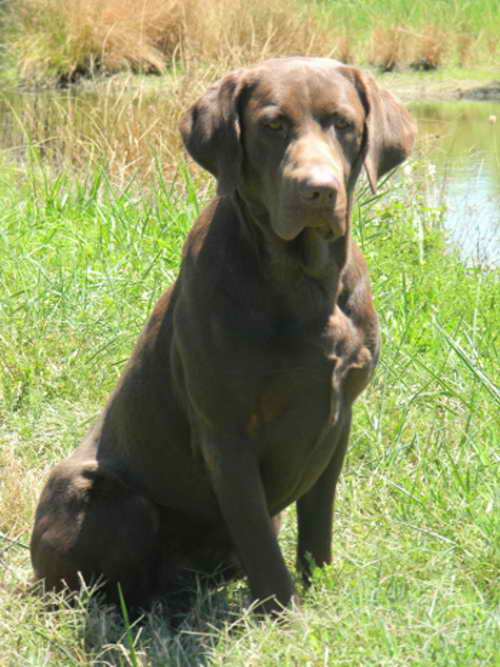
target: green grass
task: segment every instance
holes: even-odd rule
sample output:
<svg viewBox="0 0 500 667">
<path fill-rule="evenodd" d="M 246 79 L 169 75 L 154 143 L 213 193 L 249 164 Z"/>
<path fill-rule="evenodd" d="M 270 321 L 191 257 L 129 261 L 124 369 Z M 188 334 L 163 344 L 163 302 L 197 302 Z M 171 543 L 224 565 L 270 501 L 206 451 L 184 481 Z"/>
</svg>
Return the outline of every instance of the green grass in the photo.
<svg viewBox="0 0 500 667">
<path fill-rule="evenodd" d="M 379 30 L 384 31 L 385 37 L 390 39 L 390 31 L 400 31 L 400 38 L 403 43 L 414 42 L 421 56 L 425 56 L 425 50 L 433 46 L 433 34 L 439 42 L 439 34 L 446 37 L 448 43 L 440 45 L 445 60 L 449 65 L 458 62 L 463 65 L 471 62 L 482 62 L 488 52 L 492 56 L 498 52 L 498 41 L 495 42 L 495 32 L 498 28 L 500 20 L 500 9 L 496 0 L 482 0 L 471 2 L 464 0 L 422 0 L 418 2 L 409 2 L 405 0 L 342 0 L 335 2 L 328 0 L 314 0 L 313 3 L 326 22 L 343 28 L 353 42 L 353 49 L 366 57 L 367 52 L 362 44 L 376 37 L 374 31 Z"/>
<path fill-rule="evenodd" d="M 498 20 L 500 12 L 498 4 L 495 0 L 481 0 L 477 2 L 469 2 L 462 0 L 426 0 L 411 3 L 406 0 L 359 0 L 355 2 L 344 0 L 334 3 L 329 0 L 313 0 L 313 4 L 327 12 L 332 10 L 340 21 L 353 22 L 356 28 L 360 30 L 367 29 L 372 25 L 373 21 L 382 17 L 384 21 L 397 23 L 408 22 L 417 27 L 423 25 L 431 20 L 438 21 L 444 25 L 462 27 L 469 26 L 477 31 L 487 28 L 488 21 Z"/>
<path fill-rule="evenodd" d="M 429 210 L 423 202 L 419 183 L 393 188 L 374 200 L 363 190 L 354 224 L 355 234 L 367 258 L 384 337 L 383 352 L 376 378 L 356 406 L 352 441 L 340 487 L 335 522 L 333 566 L 317 572 L 300 610 L 291 610 L 287 624 L 257 620 L 248 612 L 246 582 L 208 593 L 201 586 L 195 608 L 174 631 L 167 612 L 158 607 L 139 625 L 124 623 L 120 611 L 99 608 L 85 591 L 74 606 L 48 611 L 37 596 L 13 591 L 30 579 L 28 543 L 36 500 L 49 468 L 74 448 L 106 399 L 156 298 L 176 275 L 183 238 L 209 194 L 181 167 L 173 185 L 162 180 L 159 171 L 147 192 L 139 183 L 117 187 L 101 169 L 82 176 L 66 170 L 54 175 L 34 157 L 22 170 L 4 162 L 0 170 L 0 527 L 0 665 L 7 665 L 308 665 L 498 665 L 497 517 L 493 503 L 496 485 L 498 391 L 494 384 L 498 323 L 498 281 L 494 271 L 464 266 L 453 252 L 445 250 L 439 210 Z M 281 542 L 289 565 L 293 566 L 296 534 L 293 509 L 289 509 Z"/>
</svg>

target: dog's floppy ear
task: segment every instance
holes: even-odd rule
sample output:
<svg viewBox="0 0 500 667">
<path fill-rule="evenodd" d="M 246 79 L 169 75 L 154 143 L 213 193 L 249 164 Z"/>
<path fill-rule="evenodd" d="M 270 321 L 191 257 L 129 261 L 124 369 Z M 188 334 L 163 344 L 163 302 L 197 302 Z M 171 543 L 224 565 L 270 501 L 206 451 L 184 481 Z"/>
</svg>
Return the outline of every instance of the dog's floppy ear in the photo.
<svg viewBox="0 0 500 667">
<path fill-rule="evenodd" d="M 384 174 L 405 160 L 408 156 L 415 140 L 417 128 L 414 120 L 403 105 L 387 90 L 379 88 L 372 76 L 355 67 L 341 66 L 337 70 L 352 82 L 357 90 L 366 112 L 367 148 L 364 166 L 372 192 L 375 193 L 377 182 Z"/>
<path fill-rule="evenodd" d="M 241 132 L 238 109 L 239 98 L 243 88 L 244 70 L 239 70 L 228 75 L 213 86 L 186 112 L 181 121 L 180 130 L 185 147 L 194 160 L 215 176 L 218 182 L 218 194 L 231 194 L 235 189 L 239 181 L 243 154 L 240 139 Z"/>
</svg>

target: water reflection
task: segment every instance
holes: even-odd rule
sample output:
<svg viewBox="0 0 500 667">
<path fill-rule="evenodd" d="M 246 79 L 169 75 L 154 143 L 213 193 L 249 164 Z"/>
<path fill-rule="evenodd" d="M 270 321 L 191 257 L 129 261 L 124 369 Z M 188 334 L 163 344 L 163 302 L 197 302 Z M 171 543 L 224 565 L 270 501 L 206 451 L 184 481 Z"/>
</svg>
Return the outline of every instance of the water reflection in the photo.
<svg viewBox="0 0 500 667">
<path fill-rule="evenodd" d="M 417 152 L 436 165 L 436 177 L 428 187 L 427 196 L 430 204 L 438 205 L 444 202 L 446 206 L 444 222 L 452 241 L 460 247 L 462 256 L 467 263 L 496 265 L 500 264 L 500 102 L 422 102 L 410 104 L 410 109 L 417 118 L 419 125 L 419 140 Z"/>
</svg>

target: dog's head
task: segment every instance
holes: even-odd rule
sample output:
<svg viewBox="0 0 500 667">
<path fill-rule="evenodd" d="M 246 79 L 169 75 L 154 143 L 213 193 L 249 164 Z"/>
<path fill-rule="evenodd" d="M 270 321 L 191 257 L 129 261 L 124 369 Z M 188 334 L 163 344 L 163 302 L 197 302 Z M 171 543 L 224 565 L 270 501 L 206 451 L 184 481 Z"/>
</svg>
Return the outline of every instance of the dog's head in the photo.
<svg viewBox="0 0 500 667">
<path fill-rule="evenodd" d="M 306 228 L 314 228 L 322 238 L 334 240 L 346 234 L 353 187 L 363 165 L 373 192 L 379 178 L 406 158 L 413 144 L 416 132 L 415 123 L 404 107 L 388 92 L 379 88 L 372 77 L 358 68 L 347 66 L 331 59 L 298 57 L 269 60 L 257 66 L 232 72 L 211 88 L 185 115 L 181 123 L 181 132 L 187 150 L 196 161 L 216 177 L 220 194 L 233 194 L 236 190 L 255 219 L 266 225 L 280 238 L 286 241 L 294 239 Z"/>
</svg>

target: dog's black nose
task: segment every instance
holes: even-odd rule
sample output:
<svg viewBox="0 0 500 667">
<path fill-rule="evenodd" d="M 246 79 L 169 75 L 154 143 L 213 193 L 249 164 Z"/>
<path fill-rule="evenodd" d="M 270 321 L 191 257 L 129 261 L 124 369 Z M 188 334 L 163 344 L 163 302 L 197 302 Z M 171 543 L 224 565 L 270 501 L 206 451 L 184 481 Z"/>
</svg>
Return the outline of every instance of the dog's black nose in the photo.
<svg viewBox="0 0 500 667">
<path fill-rule="evenodd" d="M 334 204 L 339 188 L 339 182 L 337 177 L 330 169 L 316 168 L 310 172 L 307 178 L 302 183 L 300 187 L 300 194 L 303 201 L 309 205 L 320 206 L 330 206 Z"/>
</svg>

